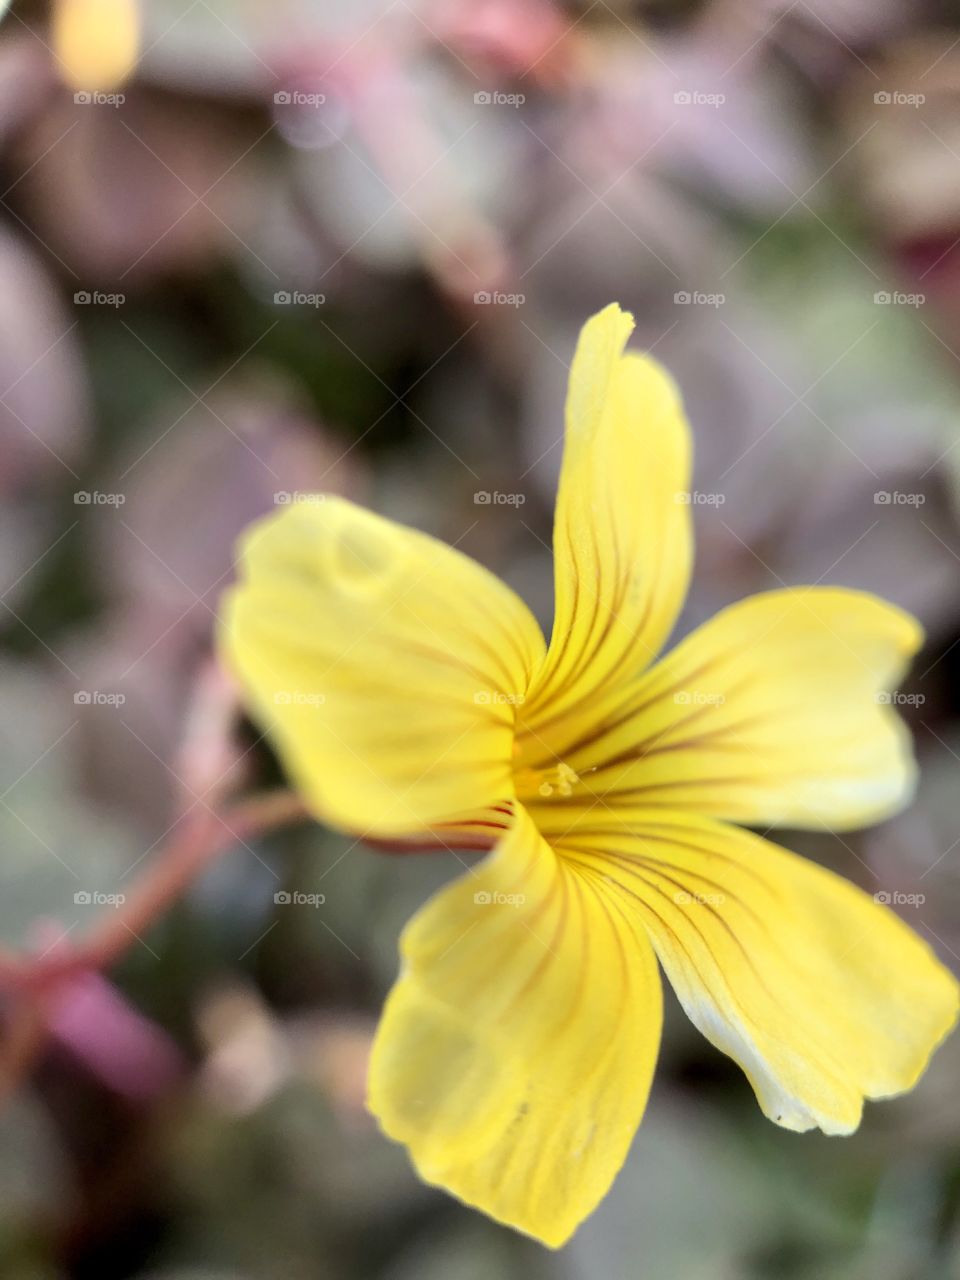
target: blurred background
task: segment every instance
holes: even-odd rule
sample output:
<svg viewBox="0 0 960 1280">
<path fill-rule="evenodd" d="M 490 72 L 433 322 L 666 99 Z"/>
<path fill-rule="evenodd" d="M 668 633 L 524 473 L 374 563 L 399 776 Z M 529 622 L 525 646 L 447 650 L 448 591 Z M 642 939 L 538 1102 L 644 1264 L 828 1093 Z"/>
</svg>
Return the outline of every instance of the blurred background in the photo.
<svg viewBox="0 0 960 1280">
<path fill-rule="evenodd" d="M 843 840 L 785 832 L 781 840 L 889 898 L 948 964 L 960 967 L 960 692 L 960 26 L 954 5 L 913 0 L 269 0 L 23 0 L 0 23 L 0 939 L 4 954 L 50 955 L 110 927 L 179 833 L 223 798 L 281 782 L 276 764 L 240 717 L 212 656 L 212 626 L 238 532 L 253 518 L 319 489 L 340 492 L 456 544 L 510 581 L 550 625 L 551 521 L 567 367 L 582 320 L 614 298 L 637 315 L 637 345 L 653 350 L 682 383 L 696 436 L 697 572 L 681 631 L 741 596 L 783 584 L 828 582 L 874 590 L 918 614 L 929 641 L 898 701 L 915 734 L 924 777 L 916 805 L 893 823 Z M 34 1003 L 6 990 L 0 1068 L 0 1277 L 114 1280 L 513 1280 L 939 1280 L 960 1277 L 960 1040 L 945 1046 L 915 1094 L 868 1110 L 855 1139 L 790 1135 L 763 1120 L 741 1072 L 703 1041 L 671 1003 L 650 1110 L 614 1191 L 567 1248 L 554 1255 L 423 1186 L 362 1108 L 365 1058 L 406 918 L 458 866 L 447 856 L 385 857 L 317 826 L 239 843 L 163 911 L 130 927 L 117 964 L 54 984 Z"/>
</svg>

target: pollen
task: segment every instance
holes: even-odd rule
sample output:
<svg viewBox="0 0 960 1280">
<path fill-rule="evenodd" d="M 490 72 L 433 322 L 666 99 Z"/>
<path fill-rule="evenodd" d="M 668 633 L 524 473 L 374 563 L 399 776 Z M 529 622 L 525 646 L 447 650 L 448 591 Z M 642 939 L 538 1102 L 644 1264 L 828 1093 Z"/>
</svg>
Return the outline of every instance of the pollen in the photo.
<svg viewBox="0 0 960 1280">
<path fill-rule="evenodd" d="M 580 781 L 579 775 L 567 764 L 560 762 L 556 767 L 546 771 L 541 771 L 538 775 L 541 779 L 537 786 L 538 793 L 546 799 L 556 794 L 566 798 L 572 795 L 574 785 Z"/>
</svg>

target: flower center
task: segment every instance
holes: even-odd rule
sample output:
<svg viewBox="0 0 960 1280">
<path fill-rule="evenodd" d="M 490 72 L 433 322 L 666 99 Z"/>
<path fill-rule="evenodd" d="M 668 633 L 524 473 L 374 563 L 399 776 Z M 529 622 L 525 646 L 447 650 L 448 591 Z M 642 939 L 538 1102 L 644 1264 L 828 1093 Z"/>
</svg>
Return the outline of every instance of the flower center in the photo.
<svg viewBox="0 0 960 1280">
<path fill-rule="evenodd" d="M 520 768 L 515 771 L 515 781 L 517 793 L 520 798 L 536 796 L 546 799 L 556 796 L 565 797 L 572 795 L 574 786 L 580 782 L 580 777 L 572 768 L 562 761 L 548 768 Z"/>
</svg>

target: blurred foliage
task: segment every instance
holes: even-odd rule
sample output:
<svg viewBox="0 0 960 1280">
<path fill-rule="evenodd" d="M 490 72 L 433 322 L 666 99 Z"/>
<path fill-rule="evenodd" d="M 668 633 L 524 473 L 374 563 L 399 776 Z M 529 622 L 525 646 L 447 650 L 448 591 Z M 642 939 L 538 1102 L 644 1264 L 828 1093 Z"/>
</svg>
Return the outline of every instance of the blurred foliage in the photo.
<svg viewBox="0 0 960 1280">
<path fill-rule="evenodd" d="M 697 439 L 696 488 L 724 499 L 698 508 L 698 568 L 683 630 L 732 599 L 784 582 L 830 581 L 875 590 L 917 612 L 930 637 L 908 689 L 924 780 L 916 806 L 886 827 L 844 841 L 787 834 L 783 842 L 866 883 L 924 895 L 909 917 L 949 962 L 960 963 L 958 858 L 960 461 L 960 34 L 952 7 L 923 0 L 708 0 L 584 3 L 436 0 L 338 5 L 319 0 L 144 0 L 140 62 L 113 102 L 68 85 L 51 45 L 49 6 L 15 1 L 0 26 L 0 436 L 0 835 L 0 941 L 42 951 L 83 935 L 153 860 L 178 812 L 205 802 L 183 747 L 189 726 L 208 721 L 212 625 L 240 529 L 290 494 L 332 488 L 447 538 L 516 584 L 548 626 L 551 608 L 550 522 L 567 362 L 581 320 L 614 297 L 637 313 L 639 344 L 654 349 L 682 383 Z M 577 1280 L 947 1280 L 960 1277 L 960 1047 L 948 1043 L 914 1095 L 868 1111 L 862 1132 L 848 1141 L 784 1133 L 762 1120 L 743 1078 L 671 1006 L 653 1099 L 629 1161 L 606 1203 L 555 1256 L 423 1186 L 363 1111 L 363 1063 L 379 1007 L 395 973 L 398 929 L 457 864 L 429 857 L 390 858 L 314 827 L 236 848 L 130 948 L 114 973 L 59 993 L 37 1054 L 13 1079 L 0 1124 L 0 1277 L 22 1280 L 297 1280 L 477 1280 L 487 1276 Z M 248 725 L 215 762 L 234 788 L 277 780 L 277 767 Z M 273 895 L 295 889 L 325 895 L 322 907 L 279 905 Z M 522 492 L 522 506 L 476 505 L 475 492 Z"/>
</svg>

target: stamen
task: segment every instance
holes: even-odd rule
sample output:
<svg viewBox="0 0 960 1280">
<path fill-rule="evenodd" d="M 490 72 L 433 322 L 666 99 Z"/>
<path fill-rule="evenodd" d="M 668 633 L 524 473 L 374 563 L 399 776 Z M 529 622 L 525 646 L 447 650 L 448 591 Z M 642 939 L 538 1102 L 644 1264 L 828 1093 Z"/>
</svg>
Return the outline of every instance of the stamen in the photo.
<svg viewBox="0 0 960 1280">
<path fill-rule="evenodd" d="M 579 775 L 569 766 L 562 762 L 554 768 L 538 774 L 543 778 L 537 789 L 540 795 L 544 798 L 548 798 L 556 793 L 564 797 L 572 796 L 574 785 L 580 781 Z"/>
</svg>

